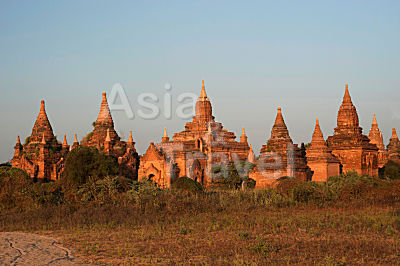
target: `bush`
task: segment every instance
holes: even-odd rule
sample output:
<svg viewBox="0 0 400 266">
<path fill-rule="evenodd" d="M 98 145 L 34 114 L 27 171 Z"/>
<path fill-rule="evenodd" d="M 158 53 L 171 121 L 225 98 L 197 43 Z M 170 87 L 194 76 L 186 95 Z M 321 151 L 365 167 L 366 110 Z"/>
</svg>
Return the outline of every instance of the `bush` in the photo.
<svg viewBox="0 0 400 266">
<path fill-rule="evenodd" d="M 183 176 L 174 181 L 171 185 L 171 188 L 177 190 L 187 191 L 192 192 L 202 192 L 203 190 L 203 188 L 201 184 L 197 182 L 192 179 L 185 176 Z"/>
<path fill-rule="evenodd" d="M 400 179 L 400 164 L 394 161 L 391 160 L 385 165 L 384 169 L 384 173 L 383 174 L 384 178 L 395 179 Z"/>
<path fill-rule="evenodd" d="M 142 203 L 150 200 L 162 193 L 161 189 L 157 187 L 157 185 L 150 180 L 146 180 L 142 182 L 134 181 L 130 190 L 128 191 L 127 192 L 128 198 L 137 202 Z"/>
<path fill-rule="evenodd" d="M 69 184 L 75 185 L 80 185 L 84 184 L 91 178 L 95 179 L 95 180 L 104 178 L 106 176 L 113 176 L 118 174 L 119 170 L 118 164 L 115 159 L 105 154 L 100 152 L 94 147 L 90 147 L 80 146 L 80 147 L 73 149 L 67 156 L 65 164 L 65 168 L 64 181 Z"/>
<path fill-rule="evenodd" d="M 8 167 L 9 166 L 0 167 L 0 209 L 6 209 L 15 207 L 23 204 L 25 198 L 24 193 L 25 189 L 30 186 L 33 182 L 29 177 L 26 172 L 20 169 Z"/>
<path fill-rule="evenodd" d="M 27 187 L 24 193 L 33 204 L 37 207 L 41 205 L 58 205 L 63 203 L 64 197 L 60 183 L 56 182 L 50 182 L 48 183 L 35 183 L 31 186 Z"/>
</svg>

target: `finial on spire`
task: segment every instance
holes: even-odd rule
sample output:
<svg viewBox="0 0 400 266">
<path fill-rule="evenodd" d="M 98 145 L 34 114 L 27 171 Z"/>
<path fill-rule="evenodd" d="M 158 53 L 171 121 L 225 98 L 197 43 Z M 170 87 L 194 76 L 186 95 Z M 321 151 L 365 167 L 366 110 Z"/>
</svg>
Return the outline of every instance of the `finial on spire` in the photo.
<svg viewBox="0 0 400 266">
<path fill-rule="evenodd" d="M 162 138 L 162 142 L 168 142 L 169 140 L 169 139 L 166 128 L 164 128 L 164 133 Z"/>
<path fill-rule="evenodd" d="M 320 126 L 319 125 L 319 119 L 317 117 L 316 121 L 316 125 Z"/>
<path fill-rule="evenodd" d="M 130 131 L 128 141 L 128 143 L 133 143 L 132 131 Z"/>
<path fill-rule="evenodd" d="M 392 137 L 390 138 L 394 139 L 398 139 L 398 136 L 395 128 L 393 128 L 392 131 Z"/>
<path fill-rule="evenodd" d="M 282 115 L 282 111 L 281 107 L 278 107 L 277 110 L 277 114 L 275 122 L 275 125 L 285 125 L 285 123 Z"/>
<path fill-rule="evenodd" d="M 372 124 L 375 125 L 379 124 L 377 122 L 376 116 L 377 115 L 373 114 L 373 120 Z"/>
<path fill-rule="evenodd" d="M 20 136 L 17 136 L 17 144 L 21 145 L 19 144 L 21 144 L 20 140 Z"/>
<path fill-rule="evenodd" d="M 62 147 L 66 147 L 69 145 L 67 143 L 66 134 L 64 134 L 64 138 L 63 142 Z"/>
<path fill-rule="evenodd" d="M 43 100 L 41 100 L 41 104 L 40 109 L 41 112 L 45 112 L 45 101 Z"/>
<path fill-rule="evenodd" d="M 245 133 L 245 129 L 243 126 L 242 130 L 242 134 L 240 138 L 240 141 L 243 143 L 247 143 L 247 137 Z"/>
<path fill-rule="evenodd" d="M 204 80 L 202 80 L 202 87 L 200 97 L 201 100 L 205 100 L 207 97 L 207 93 L 206 95 Z"/>
<path fill-rule="evenodd" d="M 348 87 L 348 84 L 346 84 L 345 87 L 345 94 L 343 98 L 343 103 L 352 103 L 351 98 Z"/>
<path fill-rule="evenodd" d="M 77 135 L 75 132 L 74 136 L 74 140 L 73 145 L 75 146 L 79 145 L 79 143 L 77 139 Z"/>
<path fill-rule="evenodd" d="M 111 142 L 110 133 L 109 127 L 107 130 L 107 134 L 105 140 L 107 142 Z"/>
</svg>

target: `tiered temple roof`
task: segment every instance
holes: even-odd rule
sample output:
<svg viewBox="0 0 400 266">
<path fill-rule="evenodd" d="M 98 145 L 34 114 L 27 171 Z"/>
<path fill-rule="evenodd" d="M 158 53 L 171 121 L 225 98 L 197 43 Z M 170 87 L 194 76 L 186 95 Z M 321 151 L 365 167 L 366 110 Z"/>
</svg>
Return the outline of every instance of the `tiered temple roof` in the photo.
<svg viewBox="0 0 400 266">
<path fill-rule="evenodd" d="M 359 120 L 356 108 L 353 104 L 350 95 L 347 84 L 346 83 L 344 97 L 337 116 L 337 125 L 333 136 L 328 137 L 327 142 L 328 146 L 332 151 L 332 152 L 340 161 L 343 167 L 343 171 L 347 172 L 350 171 L 357 171 L 359 174 L 366 175 L 378 176 L 378 149 L 376 145 L 371 143 L 369 138 L 362 134 L 362 129 L 359 125 Z"/>
<path fill-rule="evenodd" d="M 371 128 L 369 134 L 370 143 L 374 144 L 377 146 L 378 150 L 378 165 L 380 168 L 384 166 L 387 162 L 388 156 L 383 140 L 383 136 L 378 126 L 376 116 L 374 113 Z"/>
<path fill-rule="evenodd" d="M 325 181 L 331 176 L 339 175 L 339 160 L 334 156 L 332 154 L 327 145 L 325 141 L 319 124 L 319 120 L 317 118 L 315 128 L 310 145 L 306 152 L 307 160 L 308 165 L 314 173 L 313 172 L 312 181 Z"/>
<path fill-rule="evenodd" d="M 86 137 L 81 141 L 83 145 L 90 146 L 103 147 L 107 136 L 107 132 L 109 131 L 110 141 L 112 145 L 119 144 L 120 138 L 114 128 L 114 124 L 108 104 L 106 94 L 104 91 L 102 94 L 102 100 L 99 113 L 96 121 L 94 124 L 94 128 L 92 132 Z"/>
<path fill-rule="evenodd" d="M 388 152 L 389 156 L 389 159 L 394 160 L 400 160 L 400 141 L 395 128 L 393 128 L 392 131 L 392 135 L 390 139 L 389 143 L 387 147 Z"/>
</svg>

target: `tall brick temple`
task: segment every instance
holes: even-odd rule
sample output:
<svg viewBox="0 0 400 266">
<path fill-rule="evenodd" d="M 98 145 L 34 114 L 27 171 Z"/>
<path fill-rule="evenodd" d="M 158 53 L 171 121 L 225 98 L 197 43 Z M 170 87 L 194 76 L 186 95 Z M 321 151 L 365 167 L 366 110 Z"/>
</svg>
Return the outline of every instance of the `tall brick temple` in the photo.
<svg viewBox="0 0 400 266">
<path fill-rule="evenodd" d="M 53 130 L 46 113 L 44 100 L 42 99 L 39 113 L 33 127 L 31 135 L 27 137 L 25 142 L 22 146 L 19 135 L 17 138 L 17 142 L 14 148 L 14 156 L 10 162 L 13 167 L 19 168 L 25 170 L 29 176 L 35 179 L 57 180 L 63 171 L 63 161 L 68 149 L 59 143 L 58 142 L 54 135 Z"/>
<path fill-rule="evenodd" d="M 162 187 L 169 187 L 173 181 L 179 177 L 186 176 L 195 180 L 206 186 L 212 182 L 212 171 L 213 167 L 223 164 L 225 165 L 236 160 L 246 161 L 249 156 L 249 146 L 247 142 L 247 137 L 243 131 L 239 143 L 236 139 L 235 134 L 224 129 L 221 123 L 215 122 L 212 112 L 212 106 L 205 89 L 204 81 L 202 81 L 202 86 L 200 95 L 195 105 L 195 115 L 191 122 L 186 123 L 184 131 L 174 134 L 172 140 L 168 137 L 166 129 L 160 143 L 155 144 L 151 143 L 149 147 L 141 159 L 139 170 L 139 180 L 150 179 Z"/>
<path fill-rule="evenodd" d="M 339 159 L 343 172 L 355 171 L 361 175 L 368 175 L 378 177 L 378 148 L 375 144 L 371 143 L 369 138 L 362 134 L 362 129 L 359 125 L 359 120 L 356 108 L 353 104 L 350 95 L 347 83 L 345 87 L 345 92 L 342 103 L 339 109 L 337 117 L 337 126 L 334 131 L 334 135 L 328 137 L 327 142 L 329 149 L 331 149 L 333 154 Z"/>
<path fill-rule="evenodd" d="M 256 168 L 252 170 L 249 176 L 256 181 L 256 187 L 262 188 L 270 185 L 278 179 L 282 177 L 293 177 L 303 181 L 307 181 L 311 179 L 311 171 L 307 164 L 304 150 L 300 149 L 297 144 L 294 144 L 290 136 L 286 125 L 283 118 L 281 108 L 278 107 L 276 119 L 271 131 L 271 136 L 266 145 L 262 146 Z"/>
<path fill-rule="evenodd" d="M 336 176 L 340 174 L 340 164 L 339 160 L 335 157 L 329 149 L 324 138 L 319 124 L 319 120 L 317 118 L 315 128 L 310 145 L 306 152 L 307 164 L 313 172 L 312 181 L 327 181 L 328 178 L 332 176 Z"/>
</svg>

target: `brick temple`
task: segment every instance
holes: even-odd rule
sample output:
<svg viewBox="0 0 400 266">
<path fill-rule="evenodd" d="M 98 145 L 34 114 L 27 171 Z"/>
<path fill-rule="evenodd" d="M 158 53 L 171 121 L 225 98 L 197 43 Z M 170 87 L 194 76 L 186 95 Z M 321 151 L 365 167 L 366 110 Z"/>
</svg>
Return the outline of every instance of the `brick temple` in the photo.
<svg viewBox="0 0 400 266">
<path fill-rule="evenodd" d="M 162 187 L 169 187 L 174 180 L 182 176 L 186 176 L 195 180 L 206 186 L 210 184 L 212 180 L 212 168 L 219 165 L 226 165 L 236 160 L 246 161 L 249 156 L 254 159 L 254 152 L 252 155 L 244 130 L 243 131 L 239 141 L 236 141 L 236 137 L 234 133 L 224 129 L 221 123 L 215 121 L 212 112 L 212 106 L 205 89 L 204 81 L 202 81 L 202 86 L 200 95 L 195 105 L 195 115 L 191 122 L 186 123 L 184 131 L 174 134 L 172 139 L 168 138 L 166 129 L 160 143 L 151 143 L 149 147 L 141 159 L 138 176 L 139 180 L 150 179 L 158 184 Z"/>
<path fill-rule="evenodd" d="M 249 177 L 256 181 L 256 187 L 263 188 L 273 184 L 278 179 L 282 177 L 293 177 L 305 181 L 310 180 L 312 175 L 311 171 L 307 164 L 304 146 L 301 150 L 298 145 L 293 143 L 283 117 L 281 108 L 278 107 L 276 119 L 271 131 L 271 136 L 265 145 L 262 146 L 256 168 L 251 171 Z"/>
<path fill-rule="evenodd" d="M 215 121 L 210 100 L 207 96 L 203 80 L 200 94 L 195 105 L 195 115 L 182 132 L 175 133 L 171 139 L 165 129 L 160 142 L 150 144 L 146 152 L 141 157 L 137 154 L 131 131 L 127 141 L 122 141 L 114 127 L 114 122 L 107 102 L 106 93 L 102 93 L 102 99 L 97 119 L 93 124 L 93 130 L 78 143 L 76 133 L 72 145 L 68 145 L 65 134 L 62 144 L 56 139 L 45 109 L 45 102 L 41 101 L 40 110 L 30 135 L 22 145 L 19 135 L 11 162 L 12 166 L 25 170 L 32 179 L 56 180 L 62 177 L 66 157 L 70 151 L 80 146 L 94 147 L 117 160 L 120 167 L 120 174 L 135 180 L 151 179 L 161 187 L 169 187 L 173 181 L 182 176 L 186 176 L 206 186 L 214 182 L 214 168 L 235 164 L 239 162 L 254 166 L 251 170 L 246 170 L 250 178 L 255 179 L 257 188 L 263 188 L 272 185 L 281 177 L 291 177 L 304 181 L 325 181 L 331 176 L 335 176 L 345 172 L 354 171 L 362 175 L 378 176 L 378 170 L 386 165 L 389 159 L 400 162 L 400 141 L 394 127 L 390 141 L 386 148 L 374 113 L 368 137 L 362 133 L 356 108 L 353 104 L 347 83 L 342 101 L 337 116 L 337 125 L 333 134 L 325 140 L 317 118 L 311 142 L 308 146 L 294 144 L 291 138 L 282 113 L 282 109 L 278 108 L 276 117 L 269 140 L 263 145 L 257 158 L 248 141 L 244 128 L 237 141 L 235 134 L 225 129 L 221 123 Z"/>
<path fill-rule="evenodd" d="M 62 144 L 57 141 L 45 110 L 45 104 L 43 100 L 41 102 L 40 110 L 31 134 L 26 140 L 24 144 L 21 144 L 19 135 L 17 138 L 17 142 L 14 148 L 15 152 L 13 157 L 10 161 L 13 167 L 19 168 L 25 170 L 31 178 L 44 180 L 47 181 L 60 179 L 64 170 L 64 164 L 67 154 L 73 149 L 79 146 L 92 146 L 112 157 L 117 158 L 120 168 L 120 173 L 130 178 L 137 179 L 137 170 L 139 163 L 139 157 L 136 151 L 131 131 L 127 142 L 122 141 L 114 129 L 114 123 L 107 102 L 106 93 L 103 93 L 99 115 L 94 125 L 94 130 L 79 143 L 75 134 L 73 145 L 68 145 L 65 134 Z"/>
<path fill-rule="evenodd" d="M 362 134 L 362 129 L 359 125 L 359 118 L 355 107 L 352 102 L 347 83 L 345 87 L 345 92 L 342 103 L 339 109 L 337 117 L 337 126 L 334 131 L 334 135 L 328 137 L 327 142 L 329 148 L 332 152 L 332 154 L 338 158 L 340 162 L 342 172 L 356 171 L 359 175 L 368 175 L 378 177 L 378 149 L 377 145 L 373 144 L 367 136 Z"/>
</svg>

